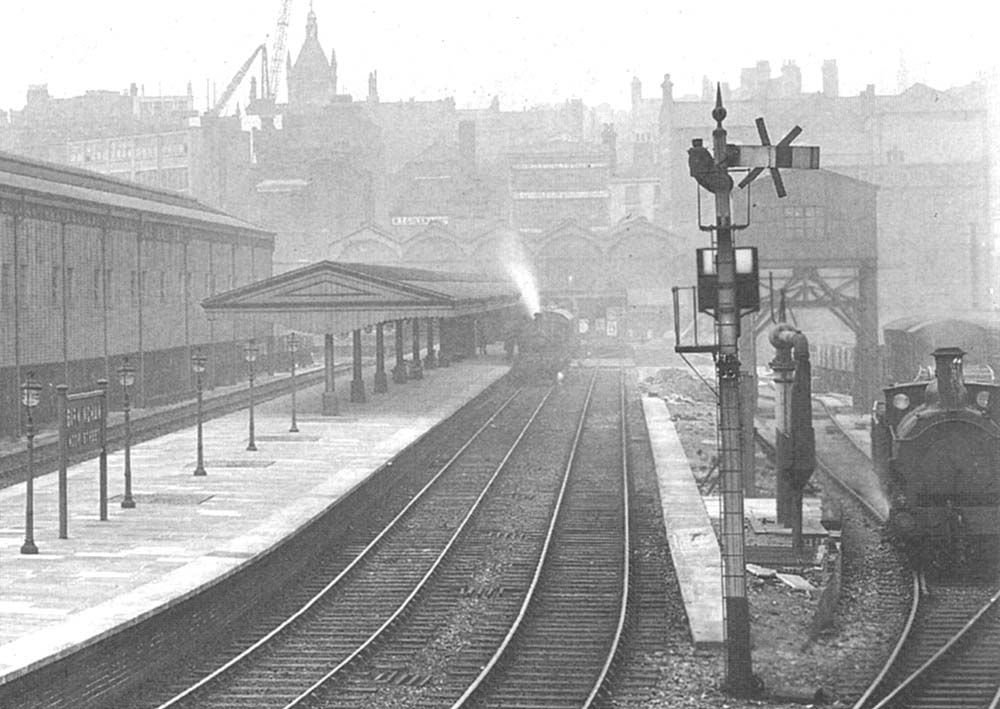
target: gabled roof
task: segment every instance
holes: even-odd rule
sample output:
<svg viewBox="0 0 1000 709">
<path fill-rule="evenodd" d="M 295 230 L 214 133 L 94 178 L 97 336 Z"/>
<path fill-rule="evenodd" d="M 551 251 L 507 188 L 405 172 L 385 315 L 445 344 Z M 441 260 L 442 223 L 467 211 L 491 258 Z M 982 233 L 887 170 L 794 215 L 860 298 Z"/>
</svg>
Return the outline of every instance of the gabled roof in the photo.
<svg viewBox="0 0 1000 709">
<path fill-rule="evenodd" d="M 365 222 L 358 228 L 342 237 L 331 240 L 337 243 L 343 242 L 361 236 L 370 236 L 374 235 L 393 243 L 396 241 L 388 230 L 384 227 L 376 223 L 370 222 Z"/>
<path fill-rule="evenodd" d="M 651 222 L 644 216 L 629 216 L 622 219 L 611 228 L 612 239 L 616 239 L 635 234 L 651 234 L 659 238 L 666 239 L 677 238 L 672 233 L 658 225 Z"/>
<path fill-rule="evenodd" d="M 208 298 L 202 304 L 210 319 L 226 318 L 241 321 L 269 321 L 293 330 L 317 333 L 340 333 L 392 320 L 422 317 L 449 317 L 486 312 L 517 304 L 520 297 L 513 285 L 484 274 L 454 273 L 383 265 L 322 261 Z"/>
<path fill-rule="evenodd" d="M 429 239 L 443 239 L 453 243 L 457 246 L 459 245 L 459 239 L 457 235 L 445 226 L 438 222 L 430 222 L 419 231 L 409 235 L 405 240 L 408 245 L 417 242 Z"/>
</svg>

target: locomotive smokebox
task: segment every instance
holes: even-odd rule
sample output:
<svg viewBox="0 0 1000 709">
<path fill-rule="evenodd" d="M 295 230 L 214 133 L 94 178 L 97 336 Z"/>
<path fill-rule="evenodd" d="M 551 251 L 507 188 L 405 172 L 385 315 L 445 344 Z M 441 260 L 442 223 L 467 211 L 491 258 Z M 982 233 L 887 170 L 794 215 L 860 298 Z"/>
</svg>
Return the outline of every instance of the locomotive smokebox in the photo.
<svg viewBox="0 0 1000 709">
<path fill-rule="evenodd" d="M 936 402 L 942 409 L 957 409 L 963 407 L 966 401 L 966 389 L 963 382 L 963 369 L 962 364 L 965 353 L 960 347 L 946 347 L 935 350 L 932 354 L 935 361 L 935 380 L 928 386 L 927 393 L 928 402 Z"/>
</svg>

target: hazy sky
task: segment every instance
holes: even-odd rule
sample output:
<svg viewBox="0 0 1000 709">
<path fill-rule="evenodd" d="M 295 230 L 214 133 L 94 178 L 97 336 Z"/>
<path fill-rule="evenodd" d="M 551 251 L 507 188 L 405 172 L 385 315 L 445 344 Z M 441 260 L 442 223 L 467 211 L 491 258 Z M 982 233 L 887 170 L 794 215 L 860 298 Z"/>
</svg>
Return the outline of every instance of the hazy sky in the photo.
<svg viewBox="0 0 1000 709">
<path fill-rule="evenodd" d="M 341 91 L 364 97 L 369 70 L 378 69 L 381 100 L 432 99 L 454 96 L 459 105 L 485 106 L 496 93 L 505 109 L 582 97 L 590 106 L 605 102 L 627 108 L 631 76 L 642 79 L 645 97 L 656 97 L 664 73 L 672 74 L 676 95 L 699 92 L 702 75 L 737 85 L 741 68 L 767 58 L 776 76 L 783 62 L 793 58 L 802 70 L 805 91 L 819 90 L 822 59 L 839 61 L 841 94 L 855 94 L 872 82 L 880 93 L 896 92 L 902 63 L 908 79 L 941 88 L 967 83 L 999 62 L 989 3 L 958 0 L 946 3 L 887 3 L 844 0 L 816 3 L 711 2 L 704 0 L 661 0 L 645 3 L 529 0 L 483 3 L 466 0 L 387 0 L 380 2 L 314 0 L 321 44 L 337 53 Z M 219 94 L 242 63 L 265 38 L 271 47 L 281 0 L 50 0 L 4 0 L 0 108 L 22 108 L 28 84 L 47 83 L 52 96 L 80 95 L 86 89 L 122 90 L 135 81 L 148 93 L 183 93 L 190 79 L 199 109 L 204 107 L 207 79 L 216 83 Z M 303 38 L 309 0 L 294 0 L 287 45 L 295 58 Z M 246 85 L 237 94 L 245 101 Z"/>
</svg>

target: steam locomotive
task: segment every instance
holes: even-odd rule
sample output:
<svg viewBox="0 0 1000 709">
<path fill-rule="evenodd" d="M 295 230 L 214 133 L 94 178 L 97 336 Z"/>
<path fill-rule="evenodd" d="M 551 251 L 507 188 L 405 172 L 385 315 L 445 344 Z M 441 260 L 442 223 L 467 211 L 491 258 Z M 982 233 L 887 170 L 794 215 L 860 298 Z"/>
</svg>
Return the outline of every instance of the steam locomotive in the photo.
<svg viewBox="0 0 1000 709">
<path fill-rule="evenodd" d="M 873 409 L 871 424 L 872 455 L 875 469 L 890 500 L 889 529 L 903 540 L 921 563 L 973 561 L 973 555 L 990 554 L 994 562 L 1000 536 L 1000 385 L 967 380 L 963 375 L 963 351 L 953 346 L 934 350 L 935 378 L 885 387 L 885 397 Z"/>
<path fill-rule="evenodd" d="M 516 345 L 517 353 L 514 359 L 513 370 L 515 378 L 527 382 L 554 382 L 560 372 L 565 374 L 576 347 L 575 325 L 572 314 L 562 309 L 551 308 L 538 311 L 530 320 L 526 319 L 520 322 L 514 335 L 512 344 Z"/>
</svg>

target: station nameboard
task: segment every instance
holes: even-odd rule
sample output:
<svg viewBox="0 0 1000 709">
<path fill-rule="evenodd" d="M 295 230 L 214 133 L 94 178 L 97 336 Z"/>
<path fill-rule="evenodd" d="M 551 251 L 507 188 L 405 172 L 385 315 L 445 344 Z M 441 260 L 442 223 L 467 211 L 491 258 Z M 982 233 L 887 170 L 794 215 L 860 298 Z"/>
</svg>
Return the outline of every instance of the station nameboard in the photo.
<svg viewBox="0 0 1000 709">
<path fill-rule="evenodd" d="M 447 216 L 391 216 L 391 226 L 425 226 L 434 223 L 440 223 L 447 226 L 449 220 Z"/>
<path fill-rule="evenodd" d="M 59 538 L 64 539 L 68 537 L 67 471 L 70 454 L 80 455 L 99 450 L 99 516 L 102 521 L 107 520 L 107 393 L 107 381 L 99 380 L 97 389 L 92 391 L 69 394 L 67 385 L 61 384 L 56 387 L 61 411 L 59 431 L 59 476 L 58 480 L 59 528 Z"/>
</svg>

